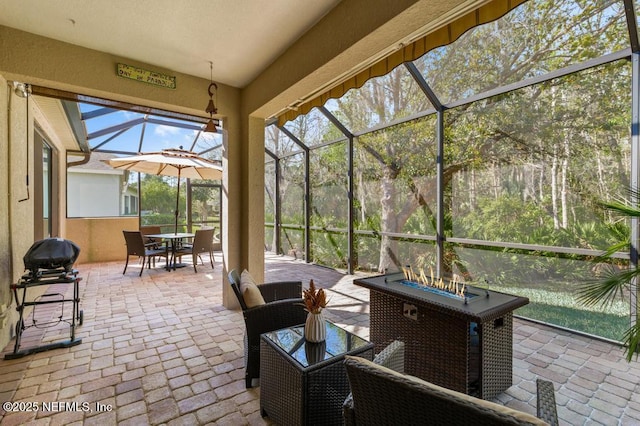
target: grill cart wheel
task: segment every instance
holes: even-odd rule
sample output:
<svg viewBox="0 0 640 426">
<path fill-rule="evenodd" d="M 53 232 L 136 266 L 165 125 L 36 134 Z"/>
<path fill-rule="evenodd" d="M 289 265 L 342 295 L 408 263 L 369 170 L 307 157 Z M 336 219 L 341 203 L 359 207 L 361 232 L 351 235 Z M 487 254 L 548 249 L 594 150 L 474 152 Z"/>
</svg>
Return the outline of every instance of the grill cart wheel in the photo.
<svg viewBox="0 0 640 426">
<path fill-rule="evenodd" d="M 22 318 L 21 318 L 16 322 L 15 329 L 16 336 L 20 336 L 22 332 L 24 329 L 24 322 Z"/>
</svg>

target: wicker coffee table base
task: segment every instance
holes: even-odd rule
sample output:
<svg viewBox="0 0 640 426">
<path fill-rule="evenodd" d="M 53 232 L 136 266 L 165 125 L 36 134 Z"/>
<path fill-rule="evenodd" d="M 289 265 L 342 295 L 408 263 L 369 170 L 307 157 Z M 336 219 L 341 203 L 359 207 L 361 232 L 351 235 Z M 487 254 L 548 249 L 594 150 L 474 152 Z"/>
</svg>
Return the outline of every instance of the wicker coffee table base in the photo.
<svg viewBox="0 0 640 426">
<path fill-rule="evenodd" d="M 261 414 L 281 425 L 331 425 L 342 424 L 342 406 L 346 397 L 351 391 L 343 362 L 344 356 L 335 357 L 315 365 L 311 368 L 303 369 L 278 348 L 266 342 L 263 337 L 261 341 L 261 355 L 260 402 Z M 373 349 L 371 345 L 358 352 L 349 354 L 363 357 L 369 359 L 373 359 Z"/>
</svg>

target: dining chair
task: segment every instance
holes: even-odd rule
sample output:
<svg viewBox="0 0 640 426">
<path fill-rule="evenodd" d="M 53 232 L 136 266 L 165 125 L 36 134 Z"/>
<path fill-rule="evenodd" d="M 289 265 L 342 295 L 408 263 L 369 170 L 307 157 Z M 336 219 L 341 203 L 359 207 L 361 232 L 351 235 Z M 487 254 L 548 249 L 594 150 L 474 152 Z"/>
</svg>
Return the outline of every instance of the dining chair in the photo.
<svg viewBox="0 0 640 426">
<path fill-rule="evenodd" d="M 140 231 L 143 235 L 146 248 L 156 248 L 156 249 L 160 248 L 164 245 L 162 239 L 157 238 L 147 237 L 147 235 L 160 234 L 162 233 L 161 227 L 158 225 L 145 225 L 140 227 Z"/>
<path fill-rule="evenodd" d="M 199 257 L 203 265 L 205 264 L 199 254 L 205 253 L 209 254 L 211 265 L 213 269 L 215 260 L 213 250 L 213 241 L 215 228 L 209 228 L 207 229 L 202 229 L 196 230 L 192 244 L 185 244 L 177 250 L 176 256 L 180 258 L 184 255 L 192 255 L 194 271 L 197 273 L 197 260 Z"/>
<path fill-rule="evenodd" d="M 167 248 L 149 248 L 145 246 L 145 244 L 142 232 L 138 231 L 127 231 L 123 230 L 123 234 L 125 239 L 127 253 L 126 256 L 126 260 L 123 275 L 125 274 L 128 266 L 129 256 L 135 256 L 142 257 L 142 267 L 139 274 L 140 277 L 144 269 L 145 263 L 149 262 L 149 267 L 151 267 L 151 260 L 153 259 L 155 266 L 155 257 L 164 257 L 166 262 L 168 262 L 168 253 Z"/>
</svg>

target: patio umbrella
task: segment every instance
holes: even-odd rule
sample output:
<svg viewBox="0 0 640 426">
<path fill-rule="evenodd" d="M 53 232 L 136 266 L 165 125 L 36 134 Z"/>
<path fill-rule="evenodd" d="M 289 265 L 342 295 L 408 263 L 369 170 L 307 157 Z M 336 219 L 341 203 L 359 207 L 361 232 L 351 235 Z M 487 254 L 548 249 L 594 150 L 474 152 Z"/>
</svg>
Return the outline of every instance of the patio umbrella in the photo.
<svg viewBox="0 0 640 426">
<path fill-rule="evenodd" d="M 206 179 L 217 180 L 222 179 L 222 168 L 212 161 L 201 157 L 192 152 L 181 149 L 167 149 L 160 152 L 146 153 L 128 157 L 115 158 L 104 161 L 115 169 L 126 170 L 165 176 L 174 176 L 178 178 L 177 194 L 176 199 L 175 222 L 174 233 L 177 234 L 179 207 L 180 177 L 184 177 L 194 179 Z"/>
</svg>

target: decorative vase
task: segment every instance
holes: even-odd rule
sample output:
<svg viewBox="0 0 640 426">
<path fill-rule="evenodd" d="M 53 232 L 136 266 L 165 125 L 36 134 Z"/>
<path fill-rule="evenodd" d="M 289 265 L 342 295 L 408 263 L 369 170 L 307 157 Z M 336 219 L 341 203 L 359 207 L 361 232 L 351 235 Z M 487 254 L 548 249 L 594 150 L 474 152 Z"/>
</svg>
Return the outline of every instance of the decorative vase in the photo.
<svg viewBox="0 0 640 426">
<path fill-rule="evenodd" d="M 326 338 L 326 334 L 325 321 L 322 312 L 317 313 L 308 313 L 304 328 L 305 340 L 309 342 L 315 343 L 324 341 Z"/>
<path fill-rule="evenodd" d="M 322 341 L 317 343 L 305 342 L 305 354 L 308 364 L 311 365 L 315 364 L 324 360 L 325 356 L 326 348 L 326 341 Z"/>
</svg>

